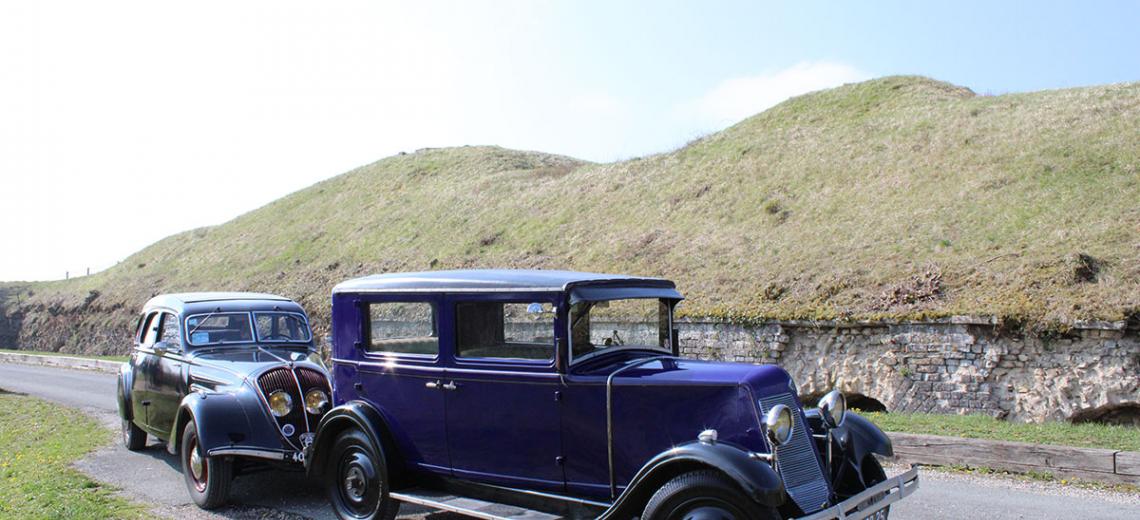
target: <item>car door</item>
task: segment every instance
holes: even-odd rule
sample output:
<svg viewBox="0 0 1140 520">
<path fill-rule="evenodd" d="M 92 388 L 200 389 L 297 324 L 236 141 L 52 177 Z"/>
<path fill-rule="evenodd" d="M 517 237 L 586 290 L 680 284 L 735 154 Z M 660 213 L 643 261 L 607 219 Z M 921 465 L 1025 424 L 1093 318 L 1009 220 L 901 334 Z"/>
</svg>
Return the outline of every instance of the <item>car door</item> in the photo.
<svg viewBox="0 0 1140 520">
<path fill-rule="evenodd" d="M 454 332 L 448 376 L 440 388 L 446 398 L 448 444 L 454 476 L 482 481 L 562 492 L 564 484 L 560 415 L 560 379 L 555 368 L 555 321 L 554 302 L 548 294 L 528 295 L 481 295 L 476 297 L 448 299 Z"/>
<path fill-rule="evenodd" d="M 364 338 L 356 346 L 360 360 L 353 375 L 349 367 L 337 366 L 338 371 L 350 371 L 347 379 L 353 381 L 352 389 L 340 389 L 336 391 L 351 398 L 362 398 L 374 406 L 383 414 L 407 464 L 433 473 L 450 474 L 446 431 L 444 397 L 440 387 L 446 374 L 441 364 L 440 341 L 448 336 L 446 329 L 441 331 L 438 298 L 430 295 L 404 296 L 375 295 L 359 303 L 363 327 L 358 333 Z"/>
<path fill-rule="evenodd" d="M 156 361 L 151 354 L 153 345 L 157 342 L 159 333 L 158 323 L 160 312 L 150 312 L 144 316 L 140 332 L 136 335 L 136 344 L 130 359 L 132 374 L 130 394 L 133 418 L 135 423 L 144 428 L 149 428 L 148 410 L 151 403 L 151 373 Z"/>
<path fill-rule="evenodd" d="M 185 393 L 183 372 L 185 365 L 183 358 L 182 336 L 178 316 L 171 312 L 163 312 L 159 326 L 159 342 L 166 347 L 162 352 L 151 351 L 155 359 L 152 372 L 151 402 L 148 420 L 151 427 L 168 436 L 171 432 L 181 399 Z"/>
</svg>

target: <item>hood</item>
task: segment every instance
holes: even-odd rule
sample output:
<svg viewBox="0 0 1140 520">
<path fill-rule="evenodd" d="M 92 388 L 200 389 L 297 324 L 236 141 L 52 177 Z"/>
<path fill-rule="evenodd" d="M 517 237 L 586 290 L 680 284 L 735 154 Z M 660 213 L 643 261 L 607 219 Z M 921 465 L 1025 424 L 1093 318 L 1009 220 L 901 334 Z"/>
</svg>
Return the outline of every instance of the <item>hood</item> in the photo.
<svg viewBox="0 0 1140 520">
<path fill-rule="evenodd" d="M 244 378 L 261 371 L 270 366 L 291 362 L 308 365 L 323 369 L 307 360 L 310 352 L 306 346 L 281 346 L 265 347 L 258 349 L 250 345 L 219 348 L 209 348 L 193 353 L 195 375 L 204 372 L 224 372 L 237 377 Z"/>
<path fill-rule="evenodd" d="M 743 363 L 706 361 L 669 357 L 622 371 L 614 379 L 614 385 L 637 385 L 641 386 L 662 385 L 680 386 L 687 385 L 697 385 L 706 386 L 715 385 L 750 386 L 756 396 L 763 396 L 797 391 L 789 374 L 777 365 L 755 365 Z"/>
</svg>

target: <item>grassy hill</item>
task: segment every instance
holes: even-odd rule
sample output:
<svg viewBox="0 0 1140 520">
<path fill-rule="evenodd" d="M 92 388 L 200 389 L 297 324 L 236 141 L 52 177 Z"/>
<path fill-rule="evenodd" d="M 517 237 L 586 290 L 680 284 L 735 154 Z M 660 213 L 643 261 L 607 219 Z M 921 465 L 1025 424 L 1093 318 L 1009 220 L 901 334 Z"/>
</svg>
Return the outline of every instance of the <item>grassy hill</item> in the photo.
<svg viewBox="0 0 1140 520">
<path fill-rule="evenodd" d="M 1080 319 L 1122 320 L 1140 315 L 1140 83 L 981 97 L 966 89 L 920 77 L 889 77 L 800 96 L 670 153 L 599 165 L 560 156 L 490 147 L 431 149 L 390 157 L 314 185 L 218 226 L 189 231 L 162 240 L 103 273 L 69 281 L 5 288 L 6 313 L 22 313 L 21 346 L 97 352 L 124 350 L 123 331 L 145 299 L 158 292 L 204 289 L 250 289 L 276 292 L 299 299 L 321 322 L 327 315 L 329 289 L 341 279 L 374 272 L 472 267 L 544 267 L 663 276 L 677 280 L 687 299 L 685 314 L 747 320 L 772 318 L 909 319 L 961 314 L 988 315 L 1031 328 L 1064 326 Z"/>
</svg>

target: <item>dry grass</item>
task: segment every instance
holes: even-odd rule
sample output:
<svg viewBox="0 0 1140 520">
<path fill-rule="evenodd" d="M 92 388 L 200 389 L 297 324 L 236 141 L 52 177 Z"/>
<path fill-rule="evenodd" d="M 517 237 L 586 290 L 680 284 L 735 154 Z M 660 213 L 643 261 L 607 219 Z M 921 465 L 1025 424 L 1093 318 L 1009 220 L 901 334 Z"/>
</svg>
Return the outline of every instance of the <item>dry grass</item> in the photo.
<svg viewBox="0 0 1140 520">
<path fill-rule="evenodd" d="M 1140 110 L 1140 83 L 986 97 L 946 84 L 916 77 L 889 77 L 802 96 L 672 152 L 618 163 L 591 164 L 564 157 L 486 147 L 438 149 L 391 157 L 317 184 L 222 225 L 178 234 L 139 252 L 111 270 L 78 280 L 34 285 L 33 305 L 79 308 L 93 289 L 101 294 L 87 307 L 112 313 L 113 323 L 123 324 L 146 298 L 159 291 L 202 289 L 253 289 L 277 292 L 299 299 L 321 320 L 327 312 L 329 288 L 343 278 L 372 272 L 473 267 L 542 267 L 634 273 L 674 278 L 689 298 L 682 308 L 686 314 L 741 319 L 784 318 L 924 318 L 958 314 L 990 315 L 1032 327 L 1064 326 L 1080 319 L 1121 320 L 1140 308 Z M 93 330 L 104 325 L 105 313 L 88 324 Z"/>
</svg>

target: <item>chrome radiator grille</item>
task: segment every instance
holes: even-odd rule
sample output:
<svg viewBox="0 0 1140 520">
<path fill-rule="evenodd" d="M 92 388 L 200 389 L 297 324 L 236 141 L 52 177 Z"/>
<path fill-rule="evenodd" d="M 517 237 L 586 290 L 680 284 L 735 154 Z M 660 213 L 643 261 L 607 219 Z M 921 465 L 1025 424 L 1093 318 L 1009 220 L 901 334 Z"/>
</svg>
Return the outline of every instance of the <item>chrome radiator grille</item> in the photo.
<svg viewBox="0 0 1140 520">
<path fill-rule="evenodd" d="M 806 513 L 812 513 L 827 506 L 830 496 L 830 489 L 823 473 L 822 467 L 813 447 L 809 429 L 802 415 L 802 411 L 791 393 L 786 393 L 759 399 L 762 414 L 777 404 L 783 404 L 791 410 L 794 420 L 794 431 L 790 442 L 777 450 L 778 471 L 784 482 L 787 493 L 798 506 Z"/>
</svg>

